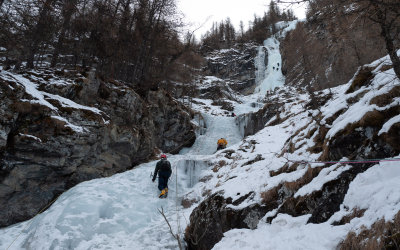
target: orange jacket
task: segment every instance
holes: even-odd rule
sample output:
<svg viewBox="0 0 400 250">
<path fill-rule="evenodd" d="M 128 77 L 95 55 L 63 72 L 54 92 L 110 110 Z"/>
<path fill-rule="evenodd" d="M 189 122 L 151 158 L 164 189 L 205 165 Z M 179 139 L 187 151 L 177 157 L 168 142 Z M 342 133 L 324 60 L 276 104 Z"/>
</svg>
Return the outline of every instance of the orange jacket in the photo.
<svg viewBox="0 0 400 250">
<path fill-rule="evenodd" d="M 217 143 L 218 144 L 224 144 L 225 146 L 229 143 L 224 139 L 222 138 L 218 140 Z"/>
</svg>

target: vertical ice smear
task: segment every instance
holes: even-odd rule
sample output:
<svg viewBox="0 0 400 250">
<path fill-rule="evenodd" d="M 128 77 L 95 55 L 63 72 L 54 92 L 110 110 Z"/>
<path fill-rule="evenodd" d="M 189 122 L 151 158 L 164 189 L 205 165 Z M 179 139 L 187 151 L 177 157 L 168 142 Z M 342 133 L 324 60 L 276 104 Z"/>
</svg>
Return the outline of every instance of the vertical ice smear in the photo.
<svg viewBox="0 0 400 250">
<path fill-rule="evenodd" d="M 192 188 L 196 183 L 198 183 L 201 177 L 201 172 L 209 167 L 208 163 L 202 160 L 196 160 L 191 159 L 187 160 L 184 160 L 180 161 L 178 165 L 178 169 L 184 169 L 185 176 L 183 177 L 186 181 L 186 185 L 188 188 Z"/>
<path fill-rule="evenodd" d="M 249 118 L 248 114 L 242 116 L 239 116 L 237 119 L 239 129 L 240 133 L 241 136 L 244 137 L 245 130 L 245 126 L 247 126 Z"/>
<path fill-rule="evenodd" d="M 258 53 L 254 60 L 255 60 L 255 73 L 256 77 L 255 82 L 257 86 L 265 79 L 265 72 L 266 68 L 265 61 L 265 55 L 264 48 L 263 46 L 259 46 L 258 51 Z"/>
</svg>

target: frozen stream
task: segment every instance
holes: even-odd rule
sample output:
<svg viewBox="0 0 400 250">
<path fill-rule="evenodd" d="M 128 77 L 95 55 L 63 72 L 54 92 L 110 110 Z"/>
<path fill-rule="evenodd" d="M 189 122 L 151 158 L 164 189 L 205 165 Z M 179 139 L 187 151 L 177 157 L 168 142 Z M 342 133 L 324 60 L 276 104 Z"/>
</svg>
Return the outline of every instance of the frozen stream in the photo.
<svg viewBox="0 0 400 250">
<path fill-rule="evenodd" d="M 50 209 L 35 218 L 32 224 L 27 228 L 10 249 L 126 249 L 176 249 L 177 244 L 168 233 L 168 229 L 162 217 L 158 212 L 157 208 L 163 207 L 172 224 L 176 226 L 174 222 L 175 200 L 175 178 L 170 187 L 170 195 L 168 199 L 159 199 L 157 185 L 151 182 L 150 174 L 154 169 L 155 162 L 140 165 L 136 169 L 107 178 L 98 179 L 82 183 L 63 194 Z M 27 222 L 9 227 L 1 231 L 0 248 L 5 249 L 25 226 Z M 185 182 L 178 181 L 178 189 L 185 190 Z M 170 158 L 172 164 L 181 158 L 181 156 Z"/>
<path fill-rule="evenodd" d="M 213 154 L 216 150 L 216 142 L 221 136 L 228 140 L 229 146 L 240 141 L 239 130 L 235 123 L 235 118 L 209 115 L 204 115 L 207 126 L 207 134 L 199 136 L 192 148 L 185 149 L 178 155 L 169 157 L 171 164 L 177 166 L 177 183 L 175 173 L 169 186 L 170 190 L 168 199 L 158 199 L 157 183 L 151 182 L 150 174 L 154 171 L 156 162 L 142 164 L 133 170 L 107 178 L 97 179 L 82 183 L 64 193 L 47 211 L 36 217 L 30 225 L 22 233 L 9 249 L 79 249 L 83 250 L 92 249 L 178 249 L 176 240 L 172 238 L 167 225 L 157 209 L 162 206 L 175 232 L 177 231 L 176 200 L 176 190 L 178 190 L 178 204 L 180 204 L 179 197 L 188 191 L 198 180 L 202 170 L 200 164 L 191 164 L 197 155 Z M 0 231 L 0 249 L 6 249 L 28 223 L 24 222 L 9 227 Z M 181 217 L 181 231 L 185 230 L 186 224 L 185 219 Z"/>
<path fill-rule="evenodd" d="M 209 155 L 215 153 L 218 139 L 222 137 L 228 140 L 228 147 L 240 142 L 242 138 L 235 118 L 203 114 L 206 125 L 207 133 L 202 135 L 199 133 L 196 141 L 192 147 L 182 149 L 179 155 L 169 157 L 170 162 L 177 170 L 172 179 L 169 187 L 170 191 L 168 199 L 158 199 L 157 183 L 151 182 L 150 174 L 154 171 L 156 161 L 140 165 L 134 169 L 108 178 L 98 179 L 81 183 L 63 194 L 49 209 L 34 219 L 28 227 L 29 220 L 0 230 L 0 249 L 6 249 L 21 232 L 21 234 L 8 250 L 23 249 L 32 250 L 43 249 L 58 250 L 75 249 L 79 250 L 98 249 L 148 249 L 152 250 L 173 249 L 179 249 L 176 240 L 170 235 L 168 226 L 157 209 L 162 206 L 175 234 L 178 230 L 176 210 L 181 208 L 179 198 L 185 193 L 189 192 L 198 180 L 205 166 L 201 159 L 201 155 Z M 262 105 L 257 103 L 258 97 L 278 86 L 282 85 L 284 80 L 280 70 L 281 62 L 279 51 L 279 43 L 276 39 L 272 38 L 265 41 L 264 45 L 267 49 L 269 65 L 258 65 L 258 71 L 263 70 L 264 80 L 260 81 L 257 90 L 258 94 L 241 98 L 243 103 L 235 107 L 235 114 L 240 114 L 256 110 Z M 184 232 L 191 210 L 185 210 L 185 217 L 180 212 L 180 232 Z M 259 56 L 263 57 L 261 49 Z"/>
</svg>

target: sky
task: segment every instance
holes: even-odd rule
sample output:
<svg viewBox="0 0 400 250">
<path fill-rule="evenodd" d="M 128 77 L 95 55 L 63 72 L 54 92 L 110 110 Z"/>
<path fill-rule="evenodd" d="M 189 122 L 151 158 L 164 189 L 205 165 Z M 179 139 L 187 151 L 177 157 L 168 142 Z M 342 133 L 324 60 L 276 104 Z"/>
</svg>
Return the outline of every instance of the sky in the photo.
<svg viewBox="0 0 400 250">
<path fill-rule="evenodd" d="M 186 22 L 193 23 L 191 30 L 193 30 L 198 27 L 207 20 L 207 17 L 212 16 L 212 18 L 201 28 L 197 31 L 195 33 L 196 38 L 199 39 L 201 35 L 211 28 L 213 22 L 219 22 L 222 20 L 226 20 L 227 17 L 230 17 L 232 25 L 233 24 L 237 30 L 242 19 L 246 30 L 248 27 L 248 23 L 254 19 L 254 13 L 258 16 L 262 16 L 264 12 L 268 10 L 269 0 L 204 0 L 200 1 L 188 0 L 178 0 L 178 8 L 186 15 Z M 293 10 L 299 19 L 305 18 L 305 5 L 297 7 L 294 7 Z"/>
</svg>

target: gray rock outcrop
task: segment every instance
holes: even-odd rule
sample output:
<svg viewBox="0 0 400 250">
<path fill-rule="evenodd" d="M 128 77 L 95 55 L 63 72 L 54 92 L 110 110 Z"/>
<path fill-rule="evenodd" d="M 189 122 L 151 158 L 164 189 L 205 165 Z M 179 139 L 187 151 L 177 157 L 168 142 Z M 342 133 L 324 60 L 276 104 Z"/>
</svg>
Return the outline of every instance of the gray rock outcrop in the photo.
<svg viewBox="0 0 400 250">
<path fill-rule="evenodd" d="M 238 116 L 237 121 L 241 132 L 243 137 L 256 134 L 259 131 L 264 128 L 267 122 L 273 117 L 279 113 L 279 108 L 284 104 L 278 103 L 267 103 L 264 107 L 260 109 L 256 112 L 252 112 L 244 114 Z"/>
<path fill-rule="evenodd" d="M 249 94 L 253 92 L 255 87 L 255 70 L 254 59 L 258 52 L 258 45 L 254 43 L 247 43 L 243 44 L 236 44 L 230 49 L 217 50 L 209 52 L 204 55 L 207 62 L 207 66 L 204 71 L 204 75 L 212 75 L 227 81 L 232 89 L 243 94 Z"/>
<path fill-rule="evenodd" d="M 158 153 L 154 150 L 158 148 L 165 152 L 178 153 L 182 143 L 186 142 L 183 146 L 191 146 L 195 140 L 194 125 L 190 123 L 190 111 L 163 90 L 149 91 L 146 97 L 139 96 L 133 89 L 115 81 L 95 77 L 94 72 L 80 72 L 87 77 L 74 72 L 52 71 L 42 71 L 26 72 L 20 76 L 3 71 L 0 75 L 0 228 L 31 218 L 64 191 L 84 181 L 108 176 L 131 169 L 138 164 L 152 159 Z M 40 101 L 37 96 L 44 97 Z"/>
<path fill-rule="evenodd" d="M 190 224 L 186 230 L 185 237 L 189 250 L 199 249 L 204 250 L 212 249 L 222 238 L 224 233 L 232 229 L 248 228 L 249 229 L 256 229 L 259 221 L 268 211 L 266 207 L 255 203 L 245 207 L 246 208 L 235 209 L 234 206 L 238 206 L 246 200 L 250 200 L 254 197 L 254 192 L 245 195 L 234 201 L 230 198 L 225 199 L 221 194 L 217 193 L 204 200 L 197 208 L 195 208 L 190 216 Z"/>
</svg>

